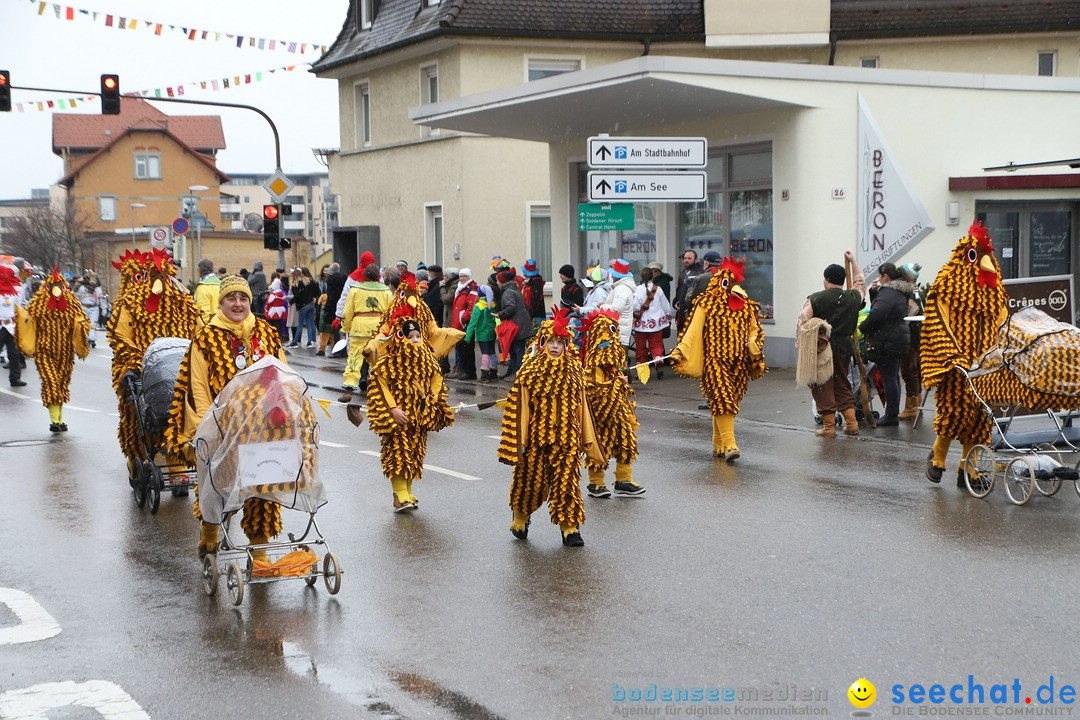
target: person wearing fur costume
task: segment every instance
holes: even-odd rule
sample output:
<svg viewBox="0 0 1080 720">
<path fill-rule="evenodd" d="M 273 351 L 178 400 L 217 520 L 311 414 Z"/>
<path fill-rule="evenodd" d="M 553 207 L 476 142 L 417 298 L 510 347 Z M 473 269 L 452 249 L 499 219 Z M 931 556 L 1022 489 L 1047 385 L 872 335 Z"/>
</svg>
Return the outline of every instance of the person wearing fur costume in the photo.
<svg viewBox="0 0 1080 720">
<path fill-rule="evenodd" d="M 176 383 L 165 439 L 174 452 L 182 452 L 189 460 L 193 460 L 190 445 L 202 419 L 213 403 L 214 399 L 237 373 L 268 354 L 287 363 L 281 344 L 280 332 L 267 321 L 254 315 L 251 310 L 252 294 L 246 280 L 237 275 L 227 275 L 222 279 L 219 289 L 219 308 L 209 324 L 197 332 L 181 364 Z M 281 532 L 281 506 L 260 498 L 249 498 L 244 504 L 241 526 L 252 545 L 264 544 Z M 192 512 L 202 525 L 198 547 L 200 558 L 217 549 L 219 526 L 202 521 L 197 495 Z"/>
<path fill-rule="evenodd" d="M 990 443 L 991 421 L 974 396 L 963 373 L 956 370 L 956 366 L 967 368 L 995 343 L 997 329 L 1008 316 L 1007 299 L 991 240 L 982 224 L 976 221 L 955 247 L 949 259 L 938 273 L 927 294 L 920 346 L 921 379 L 926 388 L 935 388 L 935 442 L 926 463 L 926 476 L 931 482 L 939 483 L 945 470 L 948 450 L 953 439 L 960 439 L 964 458 L 973 445 Z M 957 479 L 958 487 L 965 486 L 962 464 Z"/>
<path fill-rule="evenodd" d="M 32 357 L 41 379 L 42 404 L 50 411 L 50 432 L 61 432 L 69 430 L 63 419 L 63 405 L 70 400 L 69 385 L 76 355 L 83 360 L 89 355 L 88 338 L 91 325 L 76 296 L 69 288 L 65 280 L 54 267 L 52 274 L 46 279 L 25 310 L 18 309 L 18 339 L 21 350 L 28 357 Z"/>
<path fill-rule="evenodd" d="M 547 500 L 552 523 L 560 527 L 563 545 L 574 547 L 585 545 L 579 530 L 585 519 L 584 505 L 580 488 L 581 452 L 585 452 L 592 463 L 603 467 L 606 462 L 596 438 L 585 392 L 585 378 L 578 355 L 568 350 L 573 344 L 569 310 L 555 307 L 554 318 L 541 325 L 530 357 L 524 362 L 508 395 L 502 421 L 502 432 L 498 460 L 514 467 L 510 495 L 510 505 L 513 512 L 511 532 L 518 539 L 527 539 L 531 515 Z"/>
<path fill-rule="evenodd" d="M 415 315 L 415 308 L 405 303 L 399 305 L 390 321 L 392 331 L 371 371 L 371 380 L 367 387 L 368 418 L 370 427 L 380 438 L 381 450 L 380 454 L 384 475 L 390 479 L 393 491 L 393 506 L 396 513 L 418 509 L 418 500 L 412 491 L 412 483 L 421 477 L 425 457 L 428 432 L 441 430 L 453 424 L 454 412 L 446 403 L 447 390 L 438 361 L 423 339 L 421 326 Z"/>
<path fill-rule="evenodd" d="M 702 293 L 694 298 L 691 316 L 671 357 L 674 369 L 682 377 L 701 379 L 701 389 L 713 417 L 713 454 L 732 464 L 740 455 L 734 433 L 734 418 L 749 381 L 761 377 L 766 371 L 764 356 L 764 334 L 759 318 L 757 302 L 749 299 L 738 283 L 743 280 L 743 264 L 726 257 Z"/>
<path fill-rule="evenodd" d="M 192 338 L 202 323 L 200 314 L 191 297 L 175 279 L 176 269 L 168 252 L 155 248 L 151 253 L 128 249 L 113 265 L 120 271 L 120 286 L 107 327 L 110 345 L 113 351 L 112 368 L 112 383 L 118 398 L 119 423 L 118 436 L 121 449 L 128 460 L 129 475 L 133 472 L 134 460 L 140 456 L 139 431 L 134 405 L 126 399 L 123 378 L 129 371 L 141 375 L 143 355 L 150 343 L 160 337 Z M 183 471 L 177 462 L 170 462 L 172 470 Z"/>
<path fill-rule="evenodd" d="M 605 308 L 586 315 L 583 328 L 587 338 L 583 344 L 586 395 L 601 454 L 616 461 L 614 491 L 617 496 L 634 497 L 644 495 L 645 488 L 633 481 L 632 464 L 638 454 L 637 436 L 638 424 L 635 413 L 636 404 L 630 397 L 635 394 L 625 375 L 625 353 L 619 341 L 619 315 L 613 309 Z M 590 460 L 587 464 L 589 482 L 586 489 L 591 498 L 609 498 L 611 494 L 603 480 L 608 463 L 601 463 Z"/>
</svg>

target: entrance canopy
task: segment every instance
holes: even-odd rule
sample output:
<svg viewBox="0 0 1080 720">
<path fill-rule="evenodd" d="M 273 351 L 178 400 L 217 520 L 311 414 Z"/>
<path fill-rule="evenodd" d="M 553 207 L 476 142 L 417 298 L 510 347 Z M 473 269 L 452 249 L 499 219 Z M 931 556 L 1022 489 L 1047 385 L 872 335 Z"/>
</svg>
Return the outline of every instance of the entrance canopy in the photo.
<svg viewBox="0 0 1080 720">
<path fill-rule="evenodd" d="M 548 143 L 589 136 L 599 132 L 624 133 L 633 128 L 655 127 L 676 118 L 679 123 L 793 107 L 813 107 L 802 92 L 779 98 L 775 87 L 755 89 L 745 81 L 756 78 L 801 79 L 811 66 L 647 56 L 410 109 L 410 119 L 422 126 Z M 717 83 L 717 76 L 730 76 L 735 80 L 729 88 Z"/>
</svg>

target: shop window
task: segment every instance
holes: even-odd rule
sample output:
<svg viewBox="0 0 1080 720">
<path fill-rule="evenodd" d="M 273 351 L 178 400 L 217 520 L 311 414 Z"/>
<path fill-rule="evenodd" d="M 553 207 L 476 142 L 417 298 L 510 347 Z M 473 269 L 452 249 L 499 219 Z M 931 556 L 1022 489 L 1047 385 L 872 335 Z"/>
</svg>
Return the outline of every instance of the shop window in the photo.
<svg viewBox="0 0 1080 720">
<path fill-rule="evenodd" d="M 1080 205 L 1073 203 L 988 203 L 977 203 L 976 216 L 988 229 L 1004 279 L 1069 274 L 1076 274 L 1072 262 Z"/>
</svg>

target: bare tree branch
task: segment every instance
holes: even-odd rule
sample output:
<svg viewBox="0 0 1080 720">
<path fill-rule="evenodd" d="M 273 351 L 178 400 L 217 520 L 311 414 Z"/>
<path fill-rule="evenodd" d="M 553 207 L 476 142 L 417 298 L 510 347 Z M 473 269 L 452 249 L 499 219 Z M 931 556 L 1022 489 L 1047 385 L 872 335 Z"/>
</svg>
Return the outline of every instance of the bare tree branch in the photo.
<svg viewBox="0 0 1080 720">
<path fill-rule="evenodd" d="M 4 236 L 3 249 L 5 253 L 22 257 L 36 266 L 49 270 L 55 265 L 62 270 L 68 270 L 77 275 L 82 274 L 81 259 L 81 249 L 88 221 L 85 211 L 80 212 L 72 201 L 66 200 L 59 203 L 42 206 L 31 207 Z"/>
</svg>

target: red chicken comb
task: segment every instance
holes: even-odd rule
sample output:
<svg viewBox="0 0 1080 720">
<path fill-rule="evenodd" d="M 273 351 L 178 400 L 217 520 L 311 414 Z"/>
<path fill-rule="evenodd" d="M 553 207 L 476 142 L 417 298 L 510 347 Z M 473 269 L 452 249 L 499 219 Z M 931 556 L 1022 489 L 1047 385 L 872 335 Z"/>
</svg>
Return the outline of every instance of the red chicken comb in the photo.
<svg viewBox="0 0 1080 720">
<path fill-rule="evenodd" d="M 720 267 L 720 271 L 729 270 L 732 274 L 736 283 L 742 282 L 744 279 L 744 263 L 736 261 L 734 258 L 725 257 L 722 262 Z"/>
</svg>

